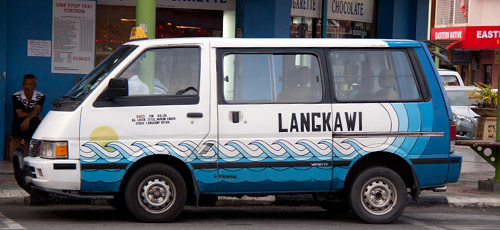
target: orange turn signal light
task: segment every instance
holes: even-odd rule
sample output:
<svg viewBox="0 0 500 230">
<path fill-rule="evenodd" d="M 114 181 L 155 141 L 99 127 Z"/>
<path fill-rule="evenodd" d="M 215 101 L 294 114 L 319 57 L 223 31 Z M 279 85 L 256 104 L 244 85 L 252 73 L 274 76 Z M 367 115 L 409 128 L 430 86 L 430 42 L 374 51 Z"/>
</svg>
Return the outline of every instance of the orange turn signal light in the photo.
<svg viewBox="0 0 500 230">
<path fill-rule="evenodd" d="M 68 155 L 68 146 L 66 145 L 57 145 L 56 147 L 56 151 L 55 153 L 56 157 L 67 157 Z"/>
</svg>

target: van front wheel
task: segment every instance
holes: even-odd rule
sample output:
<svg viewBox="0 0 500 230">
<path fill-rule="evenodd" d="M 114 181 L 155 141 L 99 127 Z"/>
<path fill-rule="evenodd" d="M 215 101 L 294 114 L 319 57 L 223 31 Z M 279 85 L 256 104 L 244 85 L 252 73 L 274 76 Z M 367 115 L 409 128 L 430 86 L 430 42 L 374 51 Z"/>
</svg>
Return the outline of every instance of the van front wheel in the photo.
<svg viewBox="0 0 500 230">
<path fill-rule="evenodd" d="M 164 164 L 157 163 L 146 165 L 139 169 L 133 174 L 128 183 L 125 190 L 125 203 L 131 215 L 141 221 L 148 222 L 168 222 L 174 219 L 183 209 L 186 202 L 186 185 L 181 175 L 173 168 Z"/>
<path fill-rule="evenodd" d="M 355 177 L 349 193 L 349 205 L 359 218 L 368 223 L 380 224 L 385 223 L 390 223 L 399 217 L 405 209 L 406 191 L 406 187 L 400 176 L 392 170 L 384 167 L 373 167 L 363 171 Z"/>
</svg>

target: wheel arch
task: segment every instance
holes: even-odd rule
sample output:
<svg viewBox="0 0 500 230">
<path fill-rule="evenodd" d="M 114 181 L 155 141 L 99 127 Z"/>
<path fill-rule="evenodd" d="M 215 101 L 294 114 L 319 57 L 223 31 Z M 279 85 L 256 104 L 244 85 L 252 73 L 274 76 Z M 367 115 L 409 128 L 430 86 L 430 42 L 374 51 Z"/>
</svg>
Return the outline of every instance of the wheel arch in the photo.
<svg viewBox="0 0 500 230">
<path fill-rule="evenodd" d="M 357 160 L 351 167 L 345 179 L 345 187 L 350 187 L 356 175 L 357 175 L 362 171 L 370 167 L 380 166 L 389 168 L 399 174 L 403 180 L 407 188 L 411 188 L 413 198 L 417 200 L 420 187 L 417 177 L 410 163 L 403 158 L 398 155 L 392 153 L 384 152 L 375 152 L 366 155 Z"/>
<path fill-rule="evenodd" d="M 186 185 L 187 189 L 187 202 L 190 203 L 195 202 L 199 195 L 199 191 L 192 172 L 185 162 L 175 157 L 168 155 L 160 155 L 158 154 L 144 157 L 133 163 L 127 170 L 124 176 L 120 185 L 120 192 L 123 192 L 127 183 L 132 175 L 140 168 L 148 164 L 155 163 L 162 163 L 168 165 L 172 167 L 180 173 Z"/>
</svg>

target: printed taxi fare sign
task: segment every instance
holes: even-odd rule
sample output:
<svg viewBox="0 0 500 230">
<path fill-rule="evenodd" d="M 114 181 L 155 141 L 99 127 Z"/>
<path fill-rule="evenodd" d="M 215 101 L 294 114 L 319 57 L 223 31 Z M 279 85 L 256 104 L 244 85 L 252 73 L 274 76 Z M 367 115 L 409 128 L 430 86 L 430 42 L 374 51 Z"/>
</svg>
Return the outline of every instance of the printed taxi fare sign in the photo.
<svg viewBox="0 0 500 230">
<path fill-rule="evenodd" d="M 52 10 L 52 46 L 51 73 L 80 74 L 87 74 L 94 68 L 95 56 L 95 25 L 96 5 L 96 1 L 78 1 L 54 0 Z"/>
</svg>

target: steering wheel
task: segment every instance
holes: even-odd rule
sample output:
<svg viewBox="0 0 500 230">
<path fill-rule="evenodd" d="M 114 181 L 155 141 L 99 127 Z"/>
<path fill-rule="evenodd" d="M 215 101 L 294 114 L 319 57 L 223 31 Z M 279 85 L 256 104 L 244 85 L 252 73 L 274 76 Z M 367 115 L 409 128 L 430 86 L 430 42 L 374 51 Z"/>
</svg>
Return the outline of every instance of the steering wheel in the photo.
<svg viewBox="0 0 500 230">
<path fill-rule="evenodd" d="M 184 89 L 180 90 L 175 93 L 175 95 L 182 95 L 188 92 L 189 91 L 196 91 L 194 92 L 198 93 L 198 90 L 195 88 L 191 86 L 189 87 L 188 87 Z"/>
</svg>

